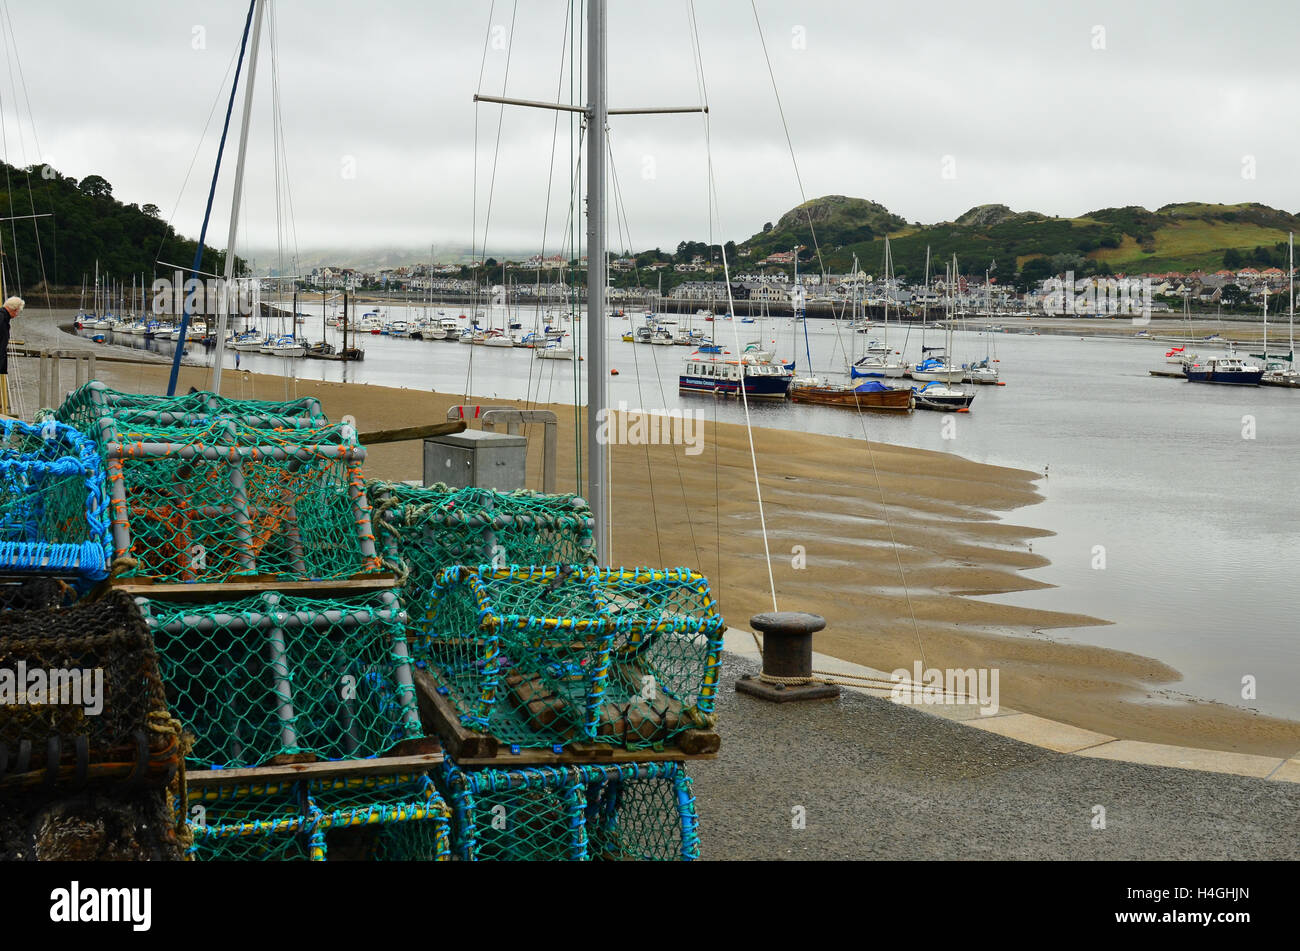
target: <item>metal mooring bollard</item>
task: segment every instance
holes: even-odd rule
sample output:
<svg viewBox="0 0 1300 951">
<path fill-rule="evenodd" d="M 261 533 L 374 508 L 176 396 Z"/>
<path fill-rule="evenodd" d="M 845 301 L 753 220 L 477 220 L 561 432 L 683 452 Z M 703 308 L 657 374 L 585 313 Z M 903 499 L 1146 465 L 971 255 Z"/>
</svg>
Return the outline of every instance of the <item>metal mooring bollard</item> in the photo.
<svg viewBox="0 0 1300 951">
<path fill-rule="evenodd" d="M 746 675 L 737 680 L 736 690 L 773 702 L 821 699 L 837 697 L 841 691 L 838 686 L 812 681 L 812 636 L 826 626 L 826 620 L 818 615 L 799 612 L 768 612 L 751 617 L 751 626 L 763 635 L 763 671 L 757 676 Z"/>
</svg>

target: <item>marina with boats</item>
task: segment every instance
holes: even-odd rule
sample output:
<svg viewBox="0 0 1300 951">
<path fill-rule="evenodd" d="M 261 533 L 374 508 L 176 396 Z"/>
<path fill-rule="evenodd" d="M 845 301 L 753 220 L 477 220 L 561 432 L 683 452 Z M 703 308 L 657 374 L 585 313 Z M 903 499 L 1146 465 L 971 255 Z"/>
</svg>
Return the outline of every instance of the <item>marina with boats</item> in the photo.
<svg viewBox="0 0 1300 951">
<path fill-rule="evenodd" d="M 117 596 L 155 645 L 170 708 L 150 715 L 178 768 L 150 793 L 167 804 L 172 850 L 200 858 L 699 859 L 702 828 L 716 856 L 864 855 L 904 838 L 909 852 L 1021 857 L 1084 855 L 1116 840 L 1136 855 L 1150 846 L 1122 810 L 1158 807 L 1162 849 L 1188 839 L 1178 817 L 1234 786 L 1205 781 L 1193 797 L 1138 763 L 1233 771 L 1258 782 L 1300 782 L 1290 566 L 1276 548 L 1300 543 L 1289 503 L 1296 451 L 1293 284 L 1283 353 L 1269 343 L 1269 283 L 1264 283 L 1262 342 L 1252 320 L 1229 329 L 1192 318 L 1118 320 L 1103 312 L 1076 321 L 1008 305 L 1028 274 L 1073 281 L 1069 255 L 1051 253 L 1074 224 L 982 205 L 934 230 L 886 212 L 849 225 L 826 210 L 858 199 L 806 196 L 791 138 L 799 203 L 740 247 L 725 238 L 715 183 L 703 49 L 689 4 L 699 102 L 612 109 L 606 95 L 607 0 L 568 5 L 557 88 L 511 73 L 490 25 L 474 100 L 473 164 L 446 166 L 470 199 L 459 299 L 410 285 L 405 298 L 300 266 L 281 132 L 277 60 L 270 78 L 278 261 L 247 268 L 235 254 L 269 204 L 244 198 L 244 171 L 262 16 L 276 50 L 273 0 L 250 0 L 191 275 L 246 289 L 250 306 L 148 303 L 144 279 L 95 281 L 90 306 L 33 308 L 12 356 L 28 373 L 0 462 L 24 476 L 76 473 L 86 499 L 53 521 L 22 479 L 7 479 L 11 532 L 94 530 L 44 561 L 0 536 L 15 582 L 63 580 L 61 611 Z M 685 114 L 704 119 L 707 243 L 682 241 L 673 273 L 722 272 L 721 296 L 615 295 L 611 271 L 641 268 L 626 230 L 663 241 L 644 204 L 631 216 L 613 137 L 624 116 Z M 545 206 L 511 155 L 497 178 L 505 115 L 519 107 L 555 112 Z M 249 56 L 225 260 L 200 270 L 246 51 Z M 1067 248 L 1116 252 L 1147 218 L 1103 208 Z M 992 695 L 939 688 L 952 712 L 917 711 L 934 665 L 963 665 Z M 521 296 L 500 249 L 561 261 L 559 283 Z M 1004 225 L 996 257 L 942 231 Z M 1289 790 L 1252 812 L 1248 795 L 1223 797 L 1261 825 L 1296 798 Z M 1093 798 L 1123 817 L 1107 840 L 1086 828 Z M 806 850 L 805 802 L 818 832 L 838 825 L 842 840 Z M 81 454 L 47 465 L 57 427 Z M 1003 816 L 995 834 L 965 833 L 972 815 Z M 0 811 L 0 849 L 38 823 L 7 823 Z M 1252 838 L 1289 857 L 1295 844 L 1271 830 Z M 500 108 L 497 138 L 480 134 L 478 116 Z M 858 255 L 884 250 L 877 278 L 866 277 Z M 74 361 L 78 387 L 61 393 L 63 360 Z M 670 226 L 702 231 L 692 204 Z M 48 789 L 62 747 L 46 744 Z M 878 801 L 902 813 L 857 818 Z M 84 195 L 109 207 L 92 174 Z M 111 763 L 133 785 L 143 767 Z M 731 279 L 741 265 L 772 281 Z M 1013 290 L 993 301 L 995 274 Z"/>
</svg>

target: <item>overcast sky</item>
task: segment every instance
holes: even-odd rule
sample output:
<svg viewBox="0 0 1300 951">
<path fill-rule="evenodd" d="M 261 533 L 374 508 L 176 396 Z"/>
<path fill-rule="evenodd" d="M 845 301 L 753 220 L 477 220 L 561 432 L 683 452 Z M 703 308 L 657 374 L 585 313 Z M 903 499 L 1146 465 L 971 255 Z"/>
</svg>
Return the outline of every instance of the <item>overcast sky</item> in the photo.
<svg viewBox="0 0 1300 951">
<path fill-rule="evenodd" d="M 944 221 L 985 202 L 1067 216 L 1116 205 L 1254 201 L 1300 211 L 1300 130 L 1291 107 L 1300 97 L 1300 72 L 1294 68 L 1300 9 L 1294 2 L 1062 2 L 935 0 L 925 3 L 758 0 L 757 5 L 807 197 L 836 193 L 875 199 L 909 220 Z M 562 76 L 567 0 L 440 2 L 436 0 L 272 0 L 285 154 L 299 248 L 465 246 L 488 227 L 488 251 L 541 245 L 549 179 L 553 184 L 547 246 L 555 248 L 569 208 L 569 121 L 562 118 L 552 174 L 553 113 L 507 107 L 496 147 L 500 106 L 473 104 L 473 93 L 501 94 L 509 60 L 507 95 L 553 101 Z M 16 39 L 43 161 L 74 177 L 102 174 L 122 201 L 155 202 L 184 234 L 198 235 L 233 61 L 248 6 L 239 0 L 4 0 Z M 749 0 L 697 0 L 695 7 L 709 99 L 721 238 L 742 239 L 799 202 L 800 194 Z M 688 115 L 612 118 L 612 149 L 633 246 L 638 249 L 709 236 L 703 119 Z M 608 92 L 612 107 L 697 104 L 700 97 L 686 0 L 611 1 Z M 277 226 L 269 33 L 263 32 L 240 247 L 272 247 L 289 226 Z M 0 78 L 7 161 L 36 162 L 37 150 L 11 52 Z M 208 241 L 224 246 L 234 166 L 232 134 Z M 485 213 L 495 160 L 490 221 Z"/>
</svg>

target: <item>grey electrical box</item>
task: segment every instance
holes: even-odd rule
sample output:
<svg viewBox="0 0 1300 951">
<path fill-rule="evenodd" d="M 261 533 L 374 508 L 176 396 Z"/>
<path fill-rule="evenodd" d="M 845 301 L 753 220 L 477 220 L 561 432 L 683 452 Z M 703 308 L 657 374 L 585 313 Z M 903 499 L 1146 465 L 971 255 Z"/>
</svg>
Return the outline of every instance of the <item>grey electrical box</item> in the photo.
<svg viewBox="0 0 1300 951">
<path fill-rule="evenodd" d="M 476 487 L 504 491 L 525 489 L 527 442 L 524 436 L 467 429 L 460 433 L 429 438 L 424 441 L 424 482 L 426 486 L 443 481 L 451 488 Z"/>
</svg>

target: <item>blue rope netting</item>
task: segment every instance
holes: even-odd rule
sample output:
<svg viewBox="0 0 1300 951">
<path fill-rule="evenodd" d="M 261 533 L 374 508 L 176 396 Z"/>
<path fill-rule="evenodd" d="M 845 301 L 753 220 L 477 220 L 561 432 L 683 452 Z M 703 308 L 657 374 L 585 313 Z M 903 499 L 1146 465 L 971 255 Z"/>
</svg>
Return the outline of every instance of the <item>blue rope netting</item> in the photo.
<svg viewBox="0 0 1300 951">
<path fill-rule="evenodd" d="M 0 569 L 20 572 L 73 573 L 89 581 L 106 578 L 111 541 L 103 471 L 96 445 L 72 427 L 49 419 L 38 425 L 13 420 L 0 421 Z"/>
</svg>

